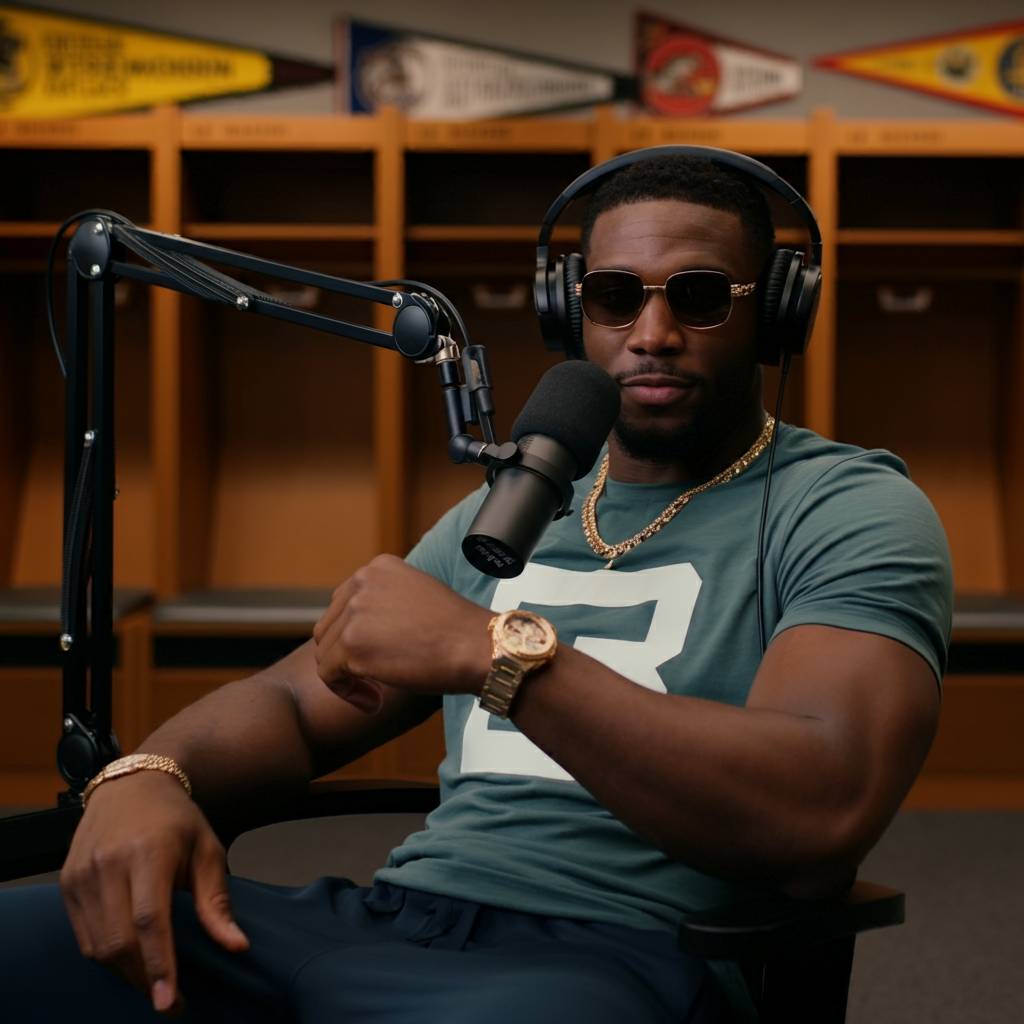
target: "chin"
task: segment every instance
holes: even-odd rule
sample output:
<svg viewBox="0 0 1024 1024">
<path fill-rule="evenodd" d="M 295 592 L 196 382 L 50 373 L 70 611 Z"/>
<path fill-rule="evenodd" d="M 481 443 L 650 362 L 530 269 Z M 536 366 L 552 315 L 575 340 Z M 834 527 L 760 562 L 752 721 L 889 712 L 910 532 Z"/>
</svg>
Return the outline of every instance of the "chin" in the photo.
<svg viewBox="0 0 1024 1024">
<path fill-rule="evenodd" d="M 670 421 L 637 423 L 631 420 L 621 419 L 615 425 L 614 432 L 620 444 L 628 454 L 637 459 L 659 462 L 677 459 L 697 442 L 701 434 L 699 422 L 692 418 L 674 418 Z"/>
</svg>

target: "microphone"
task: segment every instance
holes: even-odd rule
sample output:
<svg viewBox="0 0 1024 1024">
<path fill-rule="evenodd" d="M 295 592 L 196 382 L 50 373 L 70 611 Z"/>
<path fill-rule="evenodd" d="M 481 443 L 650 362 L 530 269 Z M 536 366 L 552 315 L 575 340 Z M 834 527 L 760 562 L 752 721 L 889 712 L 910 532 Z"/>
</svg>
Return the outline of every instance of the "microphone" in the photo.
<svg viewBox="0 0 1024 1024">
<path fill-rule="evenodd" d="M 513 465 L 500 467 L 482 504 L 461 544 L 464 556 L 480 573 L 499 578 L 513 578 L 522 572 L 548 524 L 569 513 L 573 492 L 571 482 L 588 474 L 620 412 L 620 388 L 609 375 L 592 363 L 573 359 L 556 365 L 543 375 L 512 427 L 512 440 L 518 444 L 519 458 Z"/>
</svg>

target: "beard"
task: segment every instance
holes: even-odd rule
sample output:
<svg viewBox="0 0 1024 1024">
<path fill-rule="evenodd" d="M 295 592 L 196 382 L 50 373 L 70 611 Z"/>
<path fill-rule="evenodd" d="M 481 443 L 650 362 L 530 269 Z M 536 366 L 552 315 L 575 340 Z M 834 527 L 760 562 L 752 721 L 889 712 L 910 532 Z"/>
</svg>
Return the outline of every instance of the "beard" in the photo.
<svg viewBox="0 0 1024 1024">
<path fill-rule="evenodd" d="M 613 433 L 624 452 L 635 460 L 653 464 L 666 464 L 684 461 L 696 469 L 710 459 L 714 461 L 722 444 L 750 410 L 752 396 L 760 404 L 761 384 L 760 368 L 756 368 L 752 374 L 748 369 L 710 383 L 706 378 L 698 385 L 701 400 L 694 404 L 691 415 L 682 420 L 667 417 L 662 421 L 656 416 L 646 416 L 640 421 L 621 414 L 613 428 Z"/>
<path fill-rule="evenodd" d="M 669 424 L 663 425 L 647 423 L 640 425 L 622 417 L 614 425 L 613 432 L 623 450 L 635 460 L 659 464 L 672 462 L 690 457 L 706 448 L 708 435 L 707 417 L 698 414 L 690 421 L 683 424 Z"/>
</svg>

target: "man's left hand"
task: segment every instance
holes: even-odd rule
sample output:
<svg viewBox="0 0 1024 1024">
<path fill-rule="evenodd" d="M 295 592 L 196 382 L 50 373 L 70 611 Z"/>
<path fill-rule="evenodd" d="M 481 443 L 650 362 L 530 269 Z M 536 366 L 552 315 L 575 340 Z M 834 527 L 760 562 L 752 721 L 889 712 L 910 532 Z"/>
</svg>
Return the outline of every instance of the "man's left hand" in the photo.
<svg viewBox="0 0 1024 1024">
<path fill-rule="evenodd" d="M 379 555 L 335 589 L 330 605 L 317 624 L 313 633 L 319 677 L 336 693 L 365 712 L 375 712 L 381 704 L 381 684 L 426 694 L 479 692 L 491 664 L 491 647 L 487 627 L 492 613 L 468 601 L 427 574 L 390 555 Z"/>
</svg>

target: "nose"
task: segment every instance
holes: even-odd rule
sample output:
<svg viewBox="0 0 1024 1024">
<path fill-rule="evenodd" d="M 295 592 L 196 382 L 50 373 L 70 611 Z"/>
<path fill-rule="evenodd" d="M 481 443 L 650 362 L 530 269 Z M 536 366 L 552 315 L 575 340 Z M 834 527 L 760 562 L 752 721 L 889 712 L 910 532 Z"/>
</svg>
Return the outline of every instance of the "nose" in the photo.
<svg viewBox="0 0 1024 1024">
<path fill-rule="evenodd" d="M 652 355 L 678 351 L 686 346 L 682 330 L 668 306 L 663 288 L 655 291 L 648 291 L 645 296 L 645 303 L 636 321 L 630 330 L 627 342 L 627 348 L 634 353 Z"/>
</svg>

